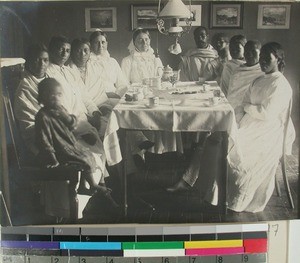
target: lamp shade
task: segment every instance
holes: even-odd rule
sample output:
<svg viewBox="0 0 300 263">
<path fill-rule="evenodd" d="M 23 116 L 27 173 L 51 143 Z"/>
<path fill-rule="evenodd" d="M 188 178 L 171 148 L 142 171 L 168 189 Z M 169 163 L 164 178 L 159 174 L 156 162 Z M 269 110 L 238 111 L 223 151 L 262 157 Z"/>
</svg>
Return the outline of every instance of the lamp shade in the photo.
<svg viewBox="0 0 300 263">
<path fill-rule="evenodd" d="M 190 18 L 191 14 L 190 10 L 189 10 L 181 0 L 169 0 L 165 7 L 162 9 L 158 16 L 158 17 L 163 18 Z"/>
</svg>

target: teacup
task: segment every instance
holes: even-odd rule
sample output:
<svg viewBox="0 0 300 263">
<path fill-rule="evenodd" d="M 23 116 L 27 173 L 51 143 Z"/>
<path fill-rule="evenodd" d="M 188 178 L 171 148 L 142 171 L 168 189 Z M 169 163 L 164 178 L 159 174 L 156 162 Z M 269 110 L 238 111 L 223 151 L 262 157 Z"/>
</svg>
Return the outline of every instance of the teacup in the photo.
<svg viewBox="0 0 300 263">
<path fill-rule="evenodd" d="M 221 94 L 220 90 L 214 90 L 213 93 L 215 97 L 220 97 L 221 95 Z"/>
<path fill-rule="evenodd" d="M 159 105 L 159 97 L 152 97 L 150 98 L 149 99 L 149 105 L 150 107 L 154 107 Z"/>
<path fill-rule="evenodd" d="M 142 84 L 145 85 L 150 86 L 151 80 L 150 78 L 145 78 L 142 80 Z"/>
<path fill-rule="evenodd" d="M 132 97 L 133 95 L 133 101 L 137 101 L 145 99 L 144 98 L 144 94 L 141 92 L 136 92 L 138 93 L 133 93 Z"/>
<path fill-rule="evenodd" d="M 210 105 L 217 105 L 218 104 L 220 99 L 218 98 L 220 97 L 211 97 L 210 99 L 209 97 L 209 101 Z"/>
</svg>

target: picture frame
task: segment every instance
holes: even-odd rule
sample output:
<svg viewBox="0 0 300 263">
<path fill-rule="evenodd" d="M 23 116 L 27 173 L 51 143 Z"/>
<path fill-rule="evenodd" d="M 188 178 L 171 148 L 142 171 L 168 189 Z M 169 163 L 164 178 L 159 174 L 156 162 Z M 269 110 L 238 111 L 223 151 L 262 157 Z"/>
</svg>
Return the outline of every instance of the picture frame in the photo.
<svg viewBox="0 0 300 263">
<path fill-rule="evenodd" d="M 131 5 L 131 27 L 133 31 L 137 28 L 141 27 L 145 29 L 157 29 L 157 23 L 158 9 L 157 5 Z"/>
<path fill-rule="evenodd" d="M 258 8 L 258 12 L 257 29 L 289 29 L 290 25 L 290 14 L 291 6 L 287 4 L 277 4 L 273 5 L 259 5 Z"/>
<path fill-rule="evenodd" d="M 202 10 L 202 5 L 191 5 L 191 11 L 193 15 L 192 24 L 192 26 L 201 26 Z M 186 26 L 186 24 L 185 19 L 179 19 L 179 26 Z M 186 7 L 189 9 L 189 6 Z"/>
<path fill-rule="evenodd" d="M 86 32 L 92 32 L 97 30 L 100 29 L 103 31 L 117 31 L 117 12 L 116 7 L 107 7 L 105 8 L 85 8 L 85 22 Z"/>
<path fill-rule="evenodd" d="M 243 28 L 243 9 L 244 5 L 243 3 L 235 2 L 231 2 L 223 3 L 219 2 L 217 3 L 211 3 L 210 10 L 210 28 L 222 28 L 224 29 L 239 28 L 239 29 Z"/>
</svg>

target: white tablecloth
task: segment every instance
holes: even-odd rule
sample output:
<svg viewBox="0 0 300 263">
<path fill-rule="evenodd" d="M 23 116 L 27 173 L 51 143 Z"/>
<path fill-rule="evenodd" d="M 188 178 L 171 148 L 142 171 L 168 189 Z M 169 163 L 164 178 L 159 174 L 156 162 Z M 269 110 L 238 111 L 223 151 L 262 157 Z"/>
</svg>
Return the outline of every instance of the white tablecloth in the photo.
<svg viewBox="0 0 300 263">
<path fill-rule="evenodd" d="M 161 130 L 177 132 L 184 131 L 188 132 L 205 131 L 227 131 L 229 138 L 229 149 L 233 146 L 237 128 L 233 109 L 225 98 L 221 97 L 219 103 L 215 105 L 211 105 L 209 98 L 213 97 L 213 90 L 220 90 L 219 86 L 207 86 L 205 93 L 201 87 L 193 82 L 184 82 L 177 85 L 176 94 L 172 94 L 175 90 L 155 91 L 155 95 L 160 97 L 158 106 L 150 107 L 147 99 L 136 102 L 126 102 L 123 97 L 119 104 L 113 110 L 109 120 L 103 142 L 108 164 L 113 165 L 119 163 L 122 159 L 118 137 L 116 131 L 121 128 L 132 130 L 151 130 L 156 131 Z M 193 91 L 198 90 L 198 93 L 186 94 L 187 89 Z"/>
</svg>

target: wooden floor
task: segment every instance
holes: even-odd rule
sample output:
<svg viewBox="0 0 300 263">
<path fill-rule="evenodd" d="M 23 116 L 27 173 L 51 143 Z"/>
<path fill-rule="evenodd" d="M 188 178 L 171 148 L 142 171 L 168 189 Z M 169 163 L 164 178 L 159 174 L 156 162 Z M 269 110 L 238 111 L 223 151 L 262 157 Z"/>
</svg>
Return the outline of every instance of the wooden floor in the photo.
<svg viewBox="0 0 300 263">
<path fill-rule="evenodd" d="M 296 208 L 293 211 L 289 206 L 286 193 L 283 184 L 280 167 L 278 167 L 277 172 L 283 196 L 279 197 L 275 190 L 272 197 L 264 211 L 257 213 L 238 213 L 230 211 L 225 215 L 221 209 L 209 205 L 201 200 L 197 186 L 190 191 L 182 193 L 170 194 L 165 189 L 169 186 L 177 182 L 181 177 L 186 165 L 187 160 L 172 153 L 163 155 L 149 155 L 147 160 L 149 167 L 146 171 L 133 174 L 129 176 L 129 202 L 128 216 L 125 221 L 121 209 L 112 209 L 109 203 L 100 195 L 96 195 L 91 198 L 86 208 L 83 219 L 79 220 L 78 223 L 87 224 L 122 223 L 144 223 L 148 224 L 165 223 L 208 223 L 231 222 L 246 222 L 267 221 L 293 219 L 299 218 L 298 211 L 299 175 L 298 146 L 293 147 L 293 155 L 287 157 L 287 170 L 291 189 Z M 14 225 L 40 224 L 55 224 L 54 218 L 43 215 L 42 208 L 34 198 L 26 196 L 22 193 L 15 195 L 19 197 L 19 205 L 16 206 L 16 210 L 13 214 L 13 221 Z M 111 176 L 109 183 L 114 189 L 115 199 L 121 202 L 121 197 L 118 196 L 118 190 L 114 181 L 115 176 Z M 22 203 L 25 199 L 26 203 Z"/>
<path fill-rule="evenodd" d="M 188 192 L 172 194 L 168 193 L 165 188 L 173 184 L 179 180 L 183 172 L 184 163 L 179 156 L 176 162 L 174 162 L 175 157 L 170 154 L 165 156 L 153 157 L 152 158 L 160 158 L 159 162 L 155 159 L 154 162 L 146 172 L 134 175 L 129 178 L 129 184 L 135 186 L 134 189 L 130 188 L 128 192 L 136 194 L 129 196 L 129 208 L 127 222 L 118 212 L 112 211 L 111 215 L 106 211 L 109 211 L 109 207 L 104 208 L 105 204 L 101 208 L 101 197 L 95 199 L 90 203 L 82 223 L 119 223 L 123 222 L 134 223 L 148 223 L 152 224 L 159 223 L 199 223 L 222 222 L 248 222 L 282 220 L 299 218 L 298 211 L 299 173 L 298 148 L 296 145 L 293 150 L 293 155 L 287 157 L 287 172 L 295 206 L 294 211 L 290 208 L 283 182 L 280 166 L 278 166 L 277 172 L 282 194 L 280 198 L 274 190 L 273 195 L 267 206 L 263 212 L 255 213 L 248 213 L 246 212 L 238 213 L 230 211 L 225 215 L 221 209 L 207 204 L 202 201 L 196 188 Z M 156 210 L 151 210 L 153 206 Z"/>
</svg>

